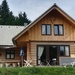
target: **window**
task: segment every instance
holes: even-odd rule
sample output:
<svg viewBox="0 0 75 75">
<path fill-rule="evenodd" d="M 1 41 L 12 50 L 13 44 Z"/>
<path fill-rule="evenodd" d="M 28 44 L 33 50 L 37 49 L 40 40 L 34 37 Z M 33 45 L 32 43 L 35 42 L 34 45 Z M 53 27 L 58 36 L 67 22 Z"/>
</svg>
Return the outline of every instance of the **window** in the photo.
<svg viewBox="0 0 75 75">
<path fill-rule="evenodd" d="M 60 56 L 64 56 L 64 46 L 60 46 Z"/>
<path fill-rule="evenodd" d="M 63 35 L 64 33 L 63 25 L 59 25 L 55 24 L 54 27 L 54 34 L 57 35 Z"/>
<path fill-rule="evenodd" d="M 70 52 L 69 54 L 69 46 L 60 46 L 60 56 L 69 56 Z"/>
<path fill-rule="evenodd" d="M 15 51 L 13 50 L 6 50 L 6 59 L 13 59 L 15 56 Z"/>
<path fill-rule="evenodd" d="M 69 47 L 67 46 L 65 46 L 65 55 L 68 56 L 69 56 Z"/>
<path fill-rule="evenodd" d="M 42 34 L 46 34 L 46 25 L 42 25 Z"/>
<path fill-rule="evenodd" d="M 50 35 L 51 33 L 51 25 L 47 24 L 43 24 L 42 27 L 42 34 L 45 35 Z"/>
</svg>

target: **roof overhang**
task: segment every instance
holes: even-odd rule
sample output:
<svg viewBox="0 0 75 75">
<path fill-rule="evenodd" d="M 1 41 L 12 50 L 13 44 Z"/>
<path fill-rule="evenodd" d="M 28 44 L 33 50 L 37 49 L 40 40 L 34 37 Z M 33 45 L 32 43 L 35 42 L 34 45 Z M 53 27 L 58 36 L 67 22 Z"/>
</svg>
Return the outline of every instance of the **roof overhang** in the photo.
<svg viewBox="0 0 75 75">
<path fill-rule="evenodd" d="M 0 48 L 4 49 L 15 48 L 17 46 L 13 45 L 0 45 Z"/>
</svg>

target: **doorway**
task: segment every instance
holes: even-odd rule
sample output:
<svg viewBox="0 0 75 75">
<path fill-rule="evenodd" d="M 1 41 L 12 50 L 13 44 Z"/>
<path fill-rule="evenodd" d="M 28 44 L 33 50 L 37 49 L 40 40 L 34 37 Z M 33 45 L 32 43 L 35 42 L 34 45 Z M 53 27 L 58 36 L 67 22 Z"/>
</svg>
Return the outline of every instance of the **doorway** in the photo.
<svg viewBox="0 0 75 75">
<path fill-rule="evenodd" d="M 39 47 L 38 45 L 37 56 L 37 60 L 38 58 L 37 62 L 38 66 L 41 62 L 43 65 L 47 65 L 47 61 L 50 65 L 55 65 L 59 64 L 55 61 L 58 61 L 58 46 L 52 45 L 54 46 L 50 45 L 44 45 L 42 46 L 41 44 Z"/>
<path fill-rule="evenodd" d="M 58 49 L 57 48 L 59 47 L 55 46 L 49 46 L 49 54 L 50 64 L 53 65 L 57 65 L 58 63 L 57 64 L 58 56 Z"/>
</svg>

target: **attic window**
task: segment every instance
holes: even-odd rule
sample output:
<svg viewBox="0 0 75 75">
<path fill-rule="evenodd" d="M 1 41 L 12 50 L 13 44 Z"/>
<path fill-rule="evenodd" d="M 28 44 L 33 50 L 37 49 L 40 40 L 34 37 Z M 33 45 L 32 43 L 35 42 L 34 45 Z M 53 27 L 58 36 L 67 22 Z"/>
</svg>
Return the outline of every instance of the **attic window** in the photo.
<svg viewBox="0 0 75 75">
<path fill-rule="evenodd" d="M 55 24 L 54 27 L 54 34 L 57 35 L 63 35 L 64 33 L 64 29 L 63 25 L 59 24 Z"/>
<path fill-rule="evenodd" d="M 42 34 L 45 35 L 50 35 L 51 33 L 51 25 L 49 24 L 42 24 Z"/>
</svg>

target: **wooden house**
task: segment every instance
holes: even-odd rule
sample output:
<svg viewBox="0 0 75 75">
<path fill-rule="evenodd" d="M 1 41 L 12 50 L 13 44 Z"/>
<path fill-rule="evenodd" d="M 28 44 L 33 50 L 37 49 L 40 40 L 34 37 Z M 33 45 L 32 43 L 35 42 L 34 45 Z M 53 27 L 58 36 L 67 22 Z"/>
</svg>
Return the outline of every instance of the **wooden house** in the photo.
<svg viewBox="0 0 75 75">
<path fill-rule="evenodd" d="M 18 33 L 20 33 L 25 27 L 23 26 L 0 25 L 0 64 L 2 63 L 10 63 L 10 66 L 12 63 L 17 63 L 20 62 L 21 59 L 21 57 L 20 57 L 20 47 L 17 47 L 13 44 L 12 39 L 14 36 L 16 36 Z M 1 65 L 0 66 L 1 66 Z"/>
<path fill-rule="evenodd" d="M 56 64 L 59 65 L 60 65 L 62 57 L 63 58 L 75 58 L 75 20 L 73 19 L 58 6 L 55 4 L 51 7 L 45 12 L 35 20 L 31 23 L 21 32 L 16 36 L 13 38 L 13 42 L 16 46 L 21 48 L 22 47 L 24 48 L 25 52 L 26 52 L 24 57 L 28 60 L 32 60 L 32 64 L 35 65 L 40 65 L 42 63 L 44 65 L 46 65 L 48 61 L 52 66 L 55 63 L 52 61 L 56 61 Z"/>
</svg>

